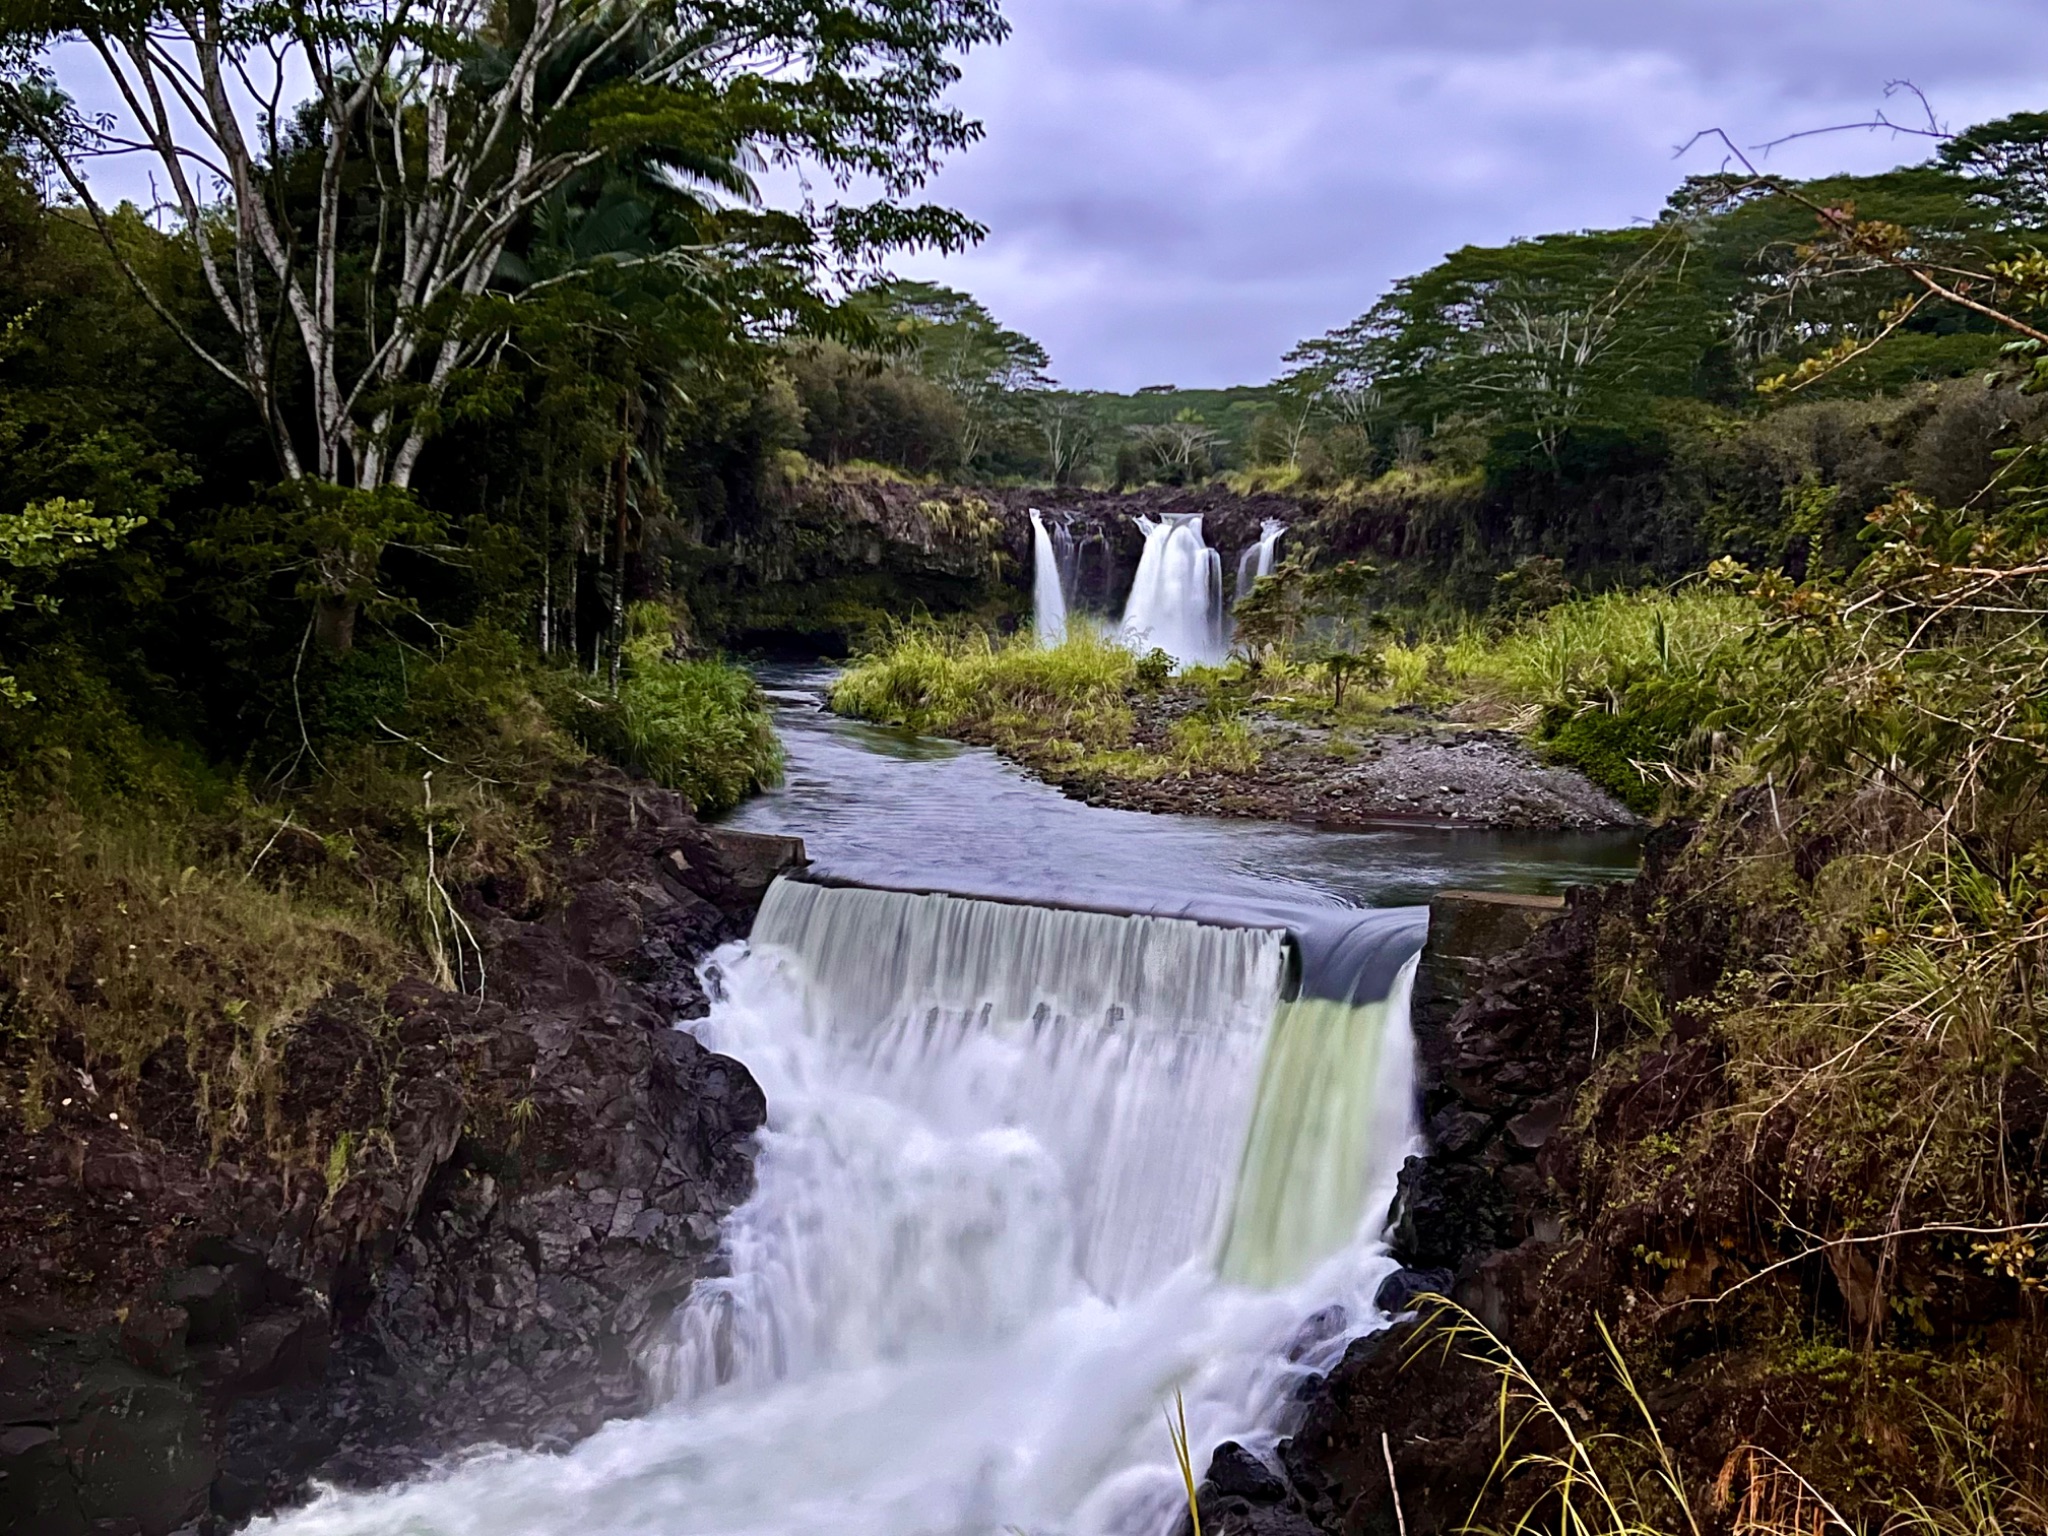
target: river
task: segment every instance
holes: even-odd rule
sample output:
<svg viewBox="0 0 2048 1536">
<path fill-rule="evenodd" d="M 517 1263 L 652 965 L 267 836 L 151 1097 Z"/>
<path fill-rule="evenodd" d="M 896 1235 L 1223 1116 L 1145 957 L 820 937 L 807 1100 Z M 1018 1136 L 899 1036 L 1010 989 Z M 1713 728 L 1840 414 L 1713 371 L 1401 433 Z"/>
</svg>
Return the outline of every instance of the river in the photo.
<svg viewBox="0 0 2048 1536">
<path fill-rule="evenodd" d="M 822 711 L 823 673 L 768 673 L 789 757 L 787 783 L 729 818 L 742 828 L 798 834 L 830 875 L 877 886 L 999 894 L 1003 903 L 812 885 L 778 885 L 747 944 L 727 946 L 705 964 L 713 1009 L 687 1027 L 755 1072 L 770 1105 L 753 1196 L 725 1225 L 730 1275 L 699 1283 L 654 1369 L 671 1396 L 645 1419 L 615 1423 L 562 1456 L 487 1451 L 404 1489 L 325 1497 L 273 1525 L 288 1533 L 415 1536 L 1161 1536 L 1177 1518 L 1178 1481 L 1162 1410 L 1182 1396 L 1198 1471 L 1222 1438 L 1269 1446 L 1304 1380 L 1377 1319 L 1370 1300 L 1392 1265 L 1378 1239 L 1395 1174 L 1414 1141 L 1405 966 L 1356 998 L 1280 1003 L 1287 949 L 1278 931 L 1077 909 L 1241 902 L 1417 934 L 1385 912 L 1453 884 L 1535 892 L 1628 872 L 1632 840 L 1399 830 L 1347 834 L 1086 808 L 980 750 L 870 729 Z"/>
<path fill-rule="evenodd" d="M 789 760 L 785 785 L 747 803 L 725 823 L 749 830 L 793 833 L 804 838 L 810 855 L 835 873 L 890 885 L 967 885 L 1042 899 L 1084 900 L 1092 894 L 1203 892 L 1368 906 L 1421 902 L 1448 886 L 1539 894 L 1633 873 L 1641 837 L 1637 832 L 1531 833 L 1394 827 L 1373 832 L 1324 832 L 1301 826 L 1151 814 L 1091 806 L 1070 799 L 986 750 L 843 720 L 821 708 L 829 671 L 789 667 L 763 670 Z"/>
</svg>

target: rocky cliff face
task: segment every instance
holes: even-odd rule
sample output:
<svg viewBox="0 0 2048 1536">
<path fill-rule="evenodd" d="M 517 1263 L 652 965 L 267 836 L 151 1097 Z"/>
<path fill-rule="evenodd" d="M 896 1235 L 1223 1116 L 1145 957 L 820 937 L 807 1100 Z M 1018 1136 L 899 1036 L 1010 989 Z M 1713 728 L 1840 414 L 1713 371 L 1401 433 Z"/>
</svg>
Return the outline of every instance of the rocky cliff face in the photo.
<svg viewBox="0 0 2048 1536">
<path fill-rule="evenodd" d="M 1418 1006 L 1417 1030 L 1430 1151 L 1403 1170 L 1391 1242 L 1406 1268 L 1381 1293 L 1394 1312 L 1425 1291 L 1449 1296 L 1509 1347 L 1572 1424 L 1597 1437 L 1608 1466 L 1650 1464 L 1649 1421 L 1672 1458 L 1701 1528 L 1744 1509 L 1791 1510 L 1793 1467 L 1859 1526 L 1986 1491 L 2022 1510 L 2040 1483 L 2042 1318 L 2036 1283 L 1943 1235 L 1974 1218 L 1953 1208 L 1909 1210 L 1912 1147 L 1937 1143 L 1932 1120 L 1914 1120 L 1907 1154 L 1889 1167 L 1869 1153 L 1852 1162 L 1786 1105 L 1785 1077 L 1762 1069 L 1755 1024 L 1730 998 L 1785 995 L 1827 907 L 1801 901 L 1836 859 L 1890 833 L 1865 808 L 1838 804 L 1810 823 L 1803 807 L 1759 793 L 1738 797 L 1705 833 L 1670 824 L 1651 833 L 1636 884 L 1577 894 L 1565 911 L 1481 972 L 1456 1008 Z M 1511 1524 L 1546 1488 L 1538 1472 L 1499 1482 L 1501 1379 L 1422 1315 L 1355 1342 L 1327 1378 L 1307 1384 L 1292 1432 L 1254 1478 L 1235 1447 L 1211 1469 L 1206 1531 L 1290 1536 L 1443 1531 Z M 1973 1133 L 2011 1181 L 2013 1222 L 2026 1221 L 2048 1137 L 2048 1096 L 2024 1061 L 1997 1082 L 1999 1119 Z M 1913 1066 L 1870 1060 L 1857 1105 L 1879 1119 L 1919 1087 Z M 1842 1212 L 1843 1169 L 1892 1208 L 1890 1233 Z M 1539 1418 L 1521 1449 L 1554 1452 L 1564 1441 Z M 1656 1528 L 1685 1529 L 1685 1519 L 1664 1499 Z"/>
<path fill-rule="evenodd" d="M 388 1480 L 467 1443 L 562 1446 L 647 1403 L 644 1349 L 717 1253 L 720 1218 L 750 1191 L 752 1138 L 766 1107 L 747 1071 L 670 1026 L 705 1009 L 692 962 L 745 929 L 774 870 L 799 854 L 787 843 L 699 827 L 680 798 L 608 772 L 559 789 L 547 815 L 553 838 L 527 875 L 491 882 L 458 898 L 483 952 L 482 997 L 410 979 L 381 997 L 338 991 L 285 1033 L 280 1081 L 285 1116 L 355 1114 L 365 1129 L 320 1171 L 209 1162 L 170 1135 L 179 1084 L 164 1083 L 164 1133 L 92 1115 L 88 1073 L 66 1104 L 80 1113 L 33 1135 L 8 1122 L 0 1214 L 17 1246 L 0 1268 L 0 1533 L 157 1535 L 232 1523 L 295 1496 L 311 1477 L 349 1484 Z"/>
<path fill-rule="evenodd" d="M 995 622 L 1029 607 L 1028 525 L 1024 534 L 1025 564 L 1018 564 L 1018 542 L 990 491 L 920 484 L 870 469 L 814 467 L 777 485 L 754 523 L 675 553 L 671 563 L 703 637 L 732 647 L 808 659 L 822 654 L 841 655 L 873 626 L 922 611 L 937 615 L 972 612 Z"/>
</svg>

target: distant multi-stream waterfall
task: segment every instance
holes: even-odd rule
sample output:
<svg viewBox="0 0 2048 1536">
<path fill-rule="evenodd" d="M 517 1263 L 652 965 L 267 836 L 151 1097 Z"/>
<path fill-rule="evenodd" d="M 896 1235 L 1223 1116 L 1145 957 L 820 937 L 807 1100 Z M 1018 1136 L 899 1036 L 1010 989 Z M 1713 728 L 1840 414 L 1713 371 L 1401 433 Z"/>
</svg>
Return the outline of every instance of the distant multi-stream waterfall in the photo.
<svg viewBox="0 0 2048 1536">
<path fill-rule="evenodd" d="M 614 1424 L 562 1457 L 499 1455 L 384 1495 L 333 1496 L 284 1523 L 293 1531 L 456 1536 L 810 1536 L 1165 1534 L 1177 1519 L 1176 1478 L 1159 1408 L 1181 1390 L 1199 1461 L 1219 1439 L 1270 1440 L 1305 1372 L 1329 1367 L 1348 1334 L 1370 1324 L 1373 1289 L 1392 1266 L 1375 1242 L 1412 1129 L 1407 985 L 1423 930 L 1417 909 L 1208 910 L 1196 898 L 1155 916 L 782 880 L 770 892 L 748 943 L 725 948 L 705 970 L 715 1001 L 695 1033 L 750 1065 L 770 1103 L 753 1196 L 726 1224 L 727 1277 L 698 1283 L 656 1368 L 673 1399 L 645 1419 Z"/>
<path fill-rule="evenodd" d="M 1145 542 L 1120 629 L 1126 643 L 1140 649 L 1159 648 L 1181 665 L 1215 664 L 1223 660 L 1229 649 L 1228 616 L 1223 597 L 1221 555 L 1205 543 L 1201 514 L 1169 514 L 1156 519 L 1140 516 L 1136 521 Z"/>
<path fill-rule="evenodd" d="M 1232 638 L 1228 602 L 1245 597 L 1258 577 L 1272 574 L 1285 524 L 1268 519 L 1258 540 L 1239 555 L 1235 584 L 1226 600 L 1221 553 L 1206 545 L 1201 514 L 1166 514 L 1157 519 L 1142 516 L 1134 520 L 1145 542 L 1116 634 L 1123 643 L 1140 652 L 1159 648 L 1180 665 L 1211 665 L 1227 658 Z M 1029 514 L 1033 532 L 1033 633 L 1041 646 L 1055 646 L 1065 640 L 1076 605 L 1084 550 L 1068 521 L 1032 508 Z M 1095 533 L 1107 578 L 1108 541 Z"/>
</svg>

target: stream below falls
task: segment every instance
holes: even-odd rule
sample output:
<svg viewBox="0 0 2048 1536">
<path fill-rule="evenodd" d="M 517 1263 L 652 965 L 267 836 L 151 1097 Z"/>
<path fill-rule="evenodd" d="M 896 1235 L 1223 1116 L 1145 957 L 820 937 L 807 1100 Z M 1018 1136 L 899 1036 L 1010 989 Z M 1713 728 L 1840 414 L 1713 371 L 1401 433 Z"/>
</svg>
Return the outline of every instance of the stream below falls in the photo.
<svg viewBox="0 0 2048 1536">
<path fill-rule="evenodd" d="M 1163 1407 L 1182 1393 L 1197 1472 L 1221 1439 L 1270 1445 L 1304 1381 L 1378 1320 L 1370 1300 L 1392 1265 L 1378 1240 L 1397 1171 L 1414 1142 L 1407 985 L 1420 928 L 1412 906 L 1448 885 L 1539 892 L 1633 870 L 1631 837 L 1416 831 L 1346 833 L 1094 809 L 1070 801 L 985 752 L 838 721 L 818 707 L 826 673 L 769 672 L 788 755 L 788 784 L 737 812 L 733 826 L 800 835 L 833 885 L 779 882 L 747 942 L 705 962 L 712 1013 L 686 1027 L 748 1065 L 768 1095 L 754 1196 L 726 1222 L 727 1277 L 698 1283 L 654 1369 L 668 1402 L 556 1456 L 485 1451 L 411 1485 L 371 1494 L 330 1494 L 265 1528 L 307 1536 L 967 1536 L 1165 1536 L 1182 1508 Z M 1279 924 L 1191 922 L 1191 907 L 1282 913 L 1346 934 L 1343 985 L 1294 969 Z"/>
</svg>

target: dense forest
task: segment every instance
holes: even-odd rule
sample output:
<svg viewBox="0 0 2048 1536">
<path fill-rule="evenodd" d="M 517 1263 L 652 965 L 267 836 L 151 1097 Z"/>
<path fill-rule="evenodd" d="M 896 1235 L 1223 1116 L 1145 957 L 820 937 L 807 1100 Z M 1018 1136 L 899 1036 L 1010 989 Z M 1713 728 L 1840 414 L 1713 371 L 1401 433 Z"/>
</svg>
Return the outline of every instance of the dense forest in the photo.
<svg viewBox="0 0 2048 1536">
<path fill-rule="evenodd" d="M 1257 770 L 1260 709 L 1368 733 L 1419 717 L 1514 731 L 1664 825 L 1641 909 L 1581 913 L 1596 1013 L 1586 1098 L 1546 1162 L 1586 1283 L 1547 1297 L 1540 1367 L 1579 1376 L 1573 1414 L 1631 1430 L 1572 1468 L 1643 1471 L 1602 1531 L 1703 1529 L 1641 1416 L 1635 1387 L 1585 1385 L 1623 1350 L 1687 1424 L 1682 1484 L 1706 1486 L 1741 1435 L 1800 1462 L 1857 1517 L 1916 1504 L 1928 1532 L 2038 1528 L 2048 1150 L 2044 998 L 2048 510 L 2048 113 L 1933 137 L 1923 162 L 1880 175 L 1786 181 L 1743 164 L 1683 182 L 1654 221 L 1457 250 L 1244 389 L 1070 390 L 1045 349 L 965 293 L 891 272 L 906 251 L 958 249 L 984 232 L 921 190 L 981 130 L 946 100 L 962 54 L 1006 35 L 994 0 L 706 0 L 608 29 L 579 7 L 516 7 L 487 27 L 400 25 L 351 5 L 170 11 L 84 1 L 7 8 L 0 26 L 0 813 L 0 1137 L 26 1168 L 63 1136 L 142 1132 L 193 1162 L 318 1182 L 317 1210 L 403 1164 L 395 1103 L 354 1078 L 323 1100 L 277 1042 L 322 999 L 418 974 L 481 1003 L 484 913 L 542 913 L 596 834 L 564 831 L 564 786 L 612 786 L 631 842 L 649 779 L 709 816 L 775 781 L 781 752 L 738 653 L 868 649 L 844 708 L 993 742 L 1052 773 L 1178 783 Z M 1158 508 L 1182 493 L 1291 521 L 1290 559 L 1243 599 L 1234 659 L 1187 675 L 1089 639 L 1046 653 L 1011 640 L 1026 605 L 1027 504 Z M 570 1111 L 480 1067 L 447 1141 L 511 1181 L 509 1146 L 571 1143 Z M 126 90 L 132 124 L 84 112 L 42 62 L 57 38 L 82 39 Z M 89 1312 L 112 1282 L 76 1257 L 0 1282 Z M 118 150 L 158 157 L 157 205 L 101 201 L 96 163 Z M 234 68 L 274 45 L 312 60 L 306 100 Z M 795 167 L 831 191 L 781 210 L 760 189 Z M 1776 1530 L 1823 1528 L 1800 1494 Z"/>
</svg>

